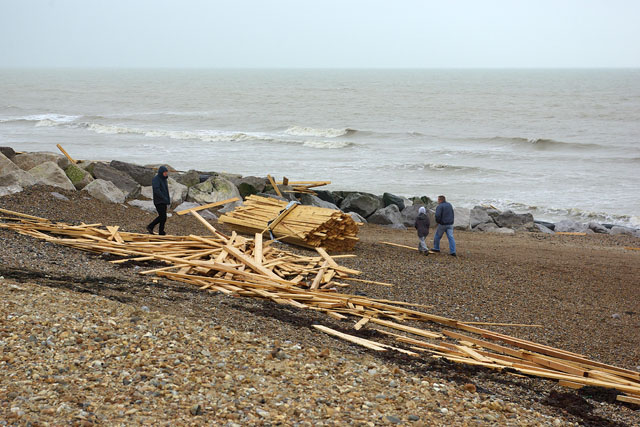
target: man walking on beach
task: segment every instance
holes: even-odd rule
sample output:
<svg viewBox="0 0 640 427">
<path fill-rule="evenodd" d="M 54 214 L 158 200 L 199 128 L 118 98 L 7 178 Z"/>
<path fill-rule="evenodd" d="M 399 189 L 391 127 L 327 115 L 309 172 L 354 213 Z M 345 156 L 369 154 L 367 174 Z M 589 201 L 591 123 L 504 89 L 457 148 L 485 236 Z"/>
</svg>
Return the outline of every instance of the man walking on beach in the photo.
<svg viewBox="0 0 640 427">
<path fill-rule="evenodd" d="M 416 219 L 414 225 L 417 230 L 419 241 L 418 249 L 421 254 L 428 255 L 429 251 L 425 240 L 429 233 L 430 223 L 429 217 L 426 212 L 426 208 L 422 205 L 419 209 L 417 218 Z"/>
<path fill-rule="evenodd" d="M 170 196 L 168 186 L 168 169 L 164 166 L 160 166 L 157 174 L 152 180 L 153 202 L 158 213 L 158 216 L 147 227 L 147 229 L 150 234 L 154 234 L 153 230 L 156 224 L 159 224 L 159 235 L 166 235 L 165 230 L 164 229 L 167 217 L 167 209 L 170 204 Z"/>
<path fill-rule="evenodd" d="M 456 256 L 456 247 L 453 235 L 454 213 L 452 205 L 446 201 L 445 195 L 440 195 L 438 198 L 438 205 L 436 209 L 435 216 L 436 221 L 438 224 L 434 238 L 433 252 L 440 252 L 439 245 L 443 234 L 446 233 L 448 239 L 450 252 L 450 256 Z"/>
</svg>

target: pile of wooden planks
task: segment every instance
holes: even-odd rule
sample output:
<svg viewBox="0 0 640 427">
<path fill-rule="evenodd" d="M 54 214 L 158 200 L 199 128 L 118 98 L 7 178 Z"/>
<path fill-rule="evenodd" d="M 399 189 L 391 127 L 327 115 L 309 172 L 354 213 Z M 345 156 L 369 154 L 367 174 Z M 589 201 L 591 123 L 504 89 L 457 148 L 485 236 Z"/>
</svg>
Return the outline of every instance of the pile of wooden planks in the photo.
<svg viewBox="0 0 640 427">
<path fill-rule="evenodd" d="M 253 241 L 234 234 L 228 236 L 215 231 L 211 236 L 158 236 L 123 232 L 119 228 L 94 224 L 70 225 L 1 209 L 0 227 L 48 241 L 98 253 L 106 252 L 123 258 L 111 262 L 116 263 L 155 260 L 163 262 L 168 266 L 141 272 L 193 285 L 204 291 L 216 291 L 231 295 L 265 299 L 302 309 L 314 310 L 352 324 L 355 331 L 368 327 L 377 332 L 378 340 L 366 339 L 320 325 L 313 326 L 318 330 L 376 351 L 396 351 L 416 357 L 424 355 L 457 363 L 484 367 L 516 375 L 535 376 L 556 380 L 562 385 L 573 388 L 588 386 L 604 387 L 619 391 L 618 400 L 640 404 L 640 372 L 594 361 L 583 355 L 484 329 L 458 320 L 418 311 L 415 304 L 340 293 L 338 289 L 347 285 L 337 280 L 347 280 L 360 272 L 341 266 L 321 248 L 316 249 L 318 256 L 302 256 L 279 250 L 263 240 L 259 232 Z"/>
<path fill-rule="evenodd" d="M 283 192 L 287 192 L 300 193 L 306 194 L 317 195 L 312 189 L 313 188 L 327 185 L 331 184 L 331 181 L 289 181 L 285 176 L 282 181 L 278 182 L 272 182 L 272 185 L 276 184 L 274 189 L 277 189 L 277 185 L 291 186 L 292 190 L 283 190 Z"/>
<path fill-rule="evenodd" d="M 275 238 L 285 242 L 309 248 L 322 247 L 331 252 L 352 250 L 357 240 L 358 226 L 349 215 L 337 210 L 296 204 L 291 205 L 286 202 L 275 199 L 251 195 L 245 201 L 243 205 L 221 216 L 218 222 L 227 224 L 239 232 L 249 234 L 271 232 Z"/>
</svg>

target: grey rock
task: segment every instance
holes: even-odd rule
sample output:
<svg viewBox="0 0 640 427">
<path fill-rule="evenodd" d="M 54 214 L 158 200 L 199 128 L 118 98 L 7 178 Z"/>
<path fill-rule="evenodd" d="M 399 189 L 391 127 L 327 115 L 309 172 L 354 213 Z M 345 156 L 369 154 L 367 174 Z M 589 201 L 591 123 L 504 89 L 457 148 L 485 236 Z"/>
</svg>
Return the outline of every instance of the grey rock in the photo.
<svg viewBox="0 0 640 427">
<path fill-rule="evenodd" d="M 10 147 L 0 147 L 0 154 L 4 155 L 6 157 L 10 160 L 16 155 L 15 151 Z"/>
<path fill-rule="evenodd" d="M 348 215 L 350 215 L 353 220 L 357 223 L 363 223 L 363 224 L 367 223 L 367 220 L 356 212 L 349 212 Z"/>
<path fill-rule="evenodd" d="M 470 227 L 473 229 L 479 225 L 487 223 L 494 223 L 493 218 L 487 213 L 487 209 L 483 207 L 479 206 L 475 206 L 470 212 Z"/>
<path fill-rule="evenodd" d="M 405 208 L 413 205 L 413 201 L 406 197 L 401 197 L 403 202 L 404 202 Z"/>
<path fill-rule="evenodd" d="M 185 185 L 179 183 L 170 176 L 168 179 L 168 187 L 170 195 L 170 199 L 172 204 L 176 203 L 179 204 L 185 201 L 188 194 L 188 187 Z"/>
<path fill-rule="evenodd" d="M 608 234 L 610 230 L 601 224 L 594 221 L 592 221 L 587 224 L 588 228 L 596 233 L 604 234 Z"/>
<path fill-rule="evenodd" d="M 553 231 L 555 228 L 555 224 L 550 222 L 535 220 L 534 219 L 534 223 L 540 225 L 541 225 Z"/>
<path fill-rule="evenodd" d="M 416 415 L 411 414 L 411 415 L 408 416 L 408 420 L 411 421 L 419 421 L 420 419 L 420 417 Z"/>
<path fill-rule="evenodd" d="M 0 177 L 0 186 L 4 187 L 11 186 L 18 186 L 24 188 L 37 184 L 38 179 L 32 175 L 28 172 L 23 170 L 16 167 L 16 169 L 1 176 Z"/>
<path fill-rule="evenodd" d="M 385 225 L 383 226 L 390 229 L 399 230 L 407 230 L 407 228 L 404 224 L 396 223 L 394 224 Z"/>
<path fill-rule="evenodd" d="M 148 212 L 155 213 L 157 212 L 155 206 L 151 200 L 141 200 L 135 199 L 137 200 L 131 200 L 127 202 L 129 205 L 140 208 L 141 209 Z"/>
<path fill-rule="evenodd" d="M 74 164 L 70 164 L 65 170 L 65 173 L 76 189 L 79 190 L 83 189 L 84 187 L 94 180 L 93 176 L 87 171 L 81 168 Z"/>
<path fill-rule="evenodd" d="M 379 209 L 374 213 L 368 217 L 369 223 L 379 224 L 383 225 L 402 224 L 402 216 L 399 209 L 397 205 L 391 204 L 386 207 Z"/>
<path fill-rule="evenodd" d="M 57 192 L 51 192 L 51 195 L 55 198 L 59 200 L 68 201 L 69 199 L 65 196 Z"/>
<path fill-rule="evenodd" d="M 494 222 L 500 227 L 505 227 L 514 229 L 519 228 L 527 228 L 524 226 L 530 224 L 528 223 L 533 223 L 533 216 L 529 213 L 522 214 L 518 214 L 510 210 L 506 210 L 501 213 L 495 217 Z"/>
<path fill-rule="evenodd" d="M 555 232 L 549 228 L 542 224 L 538 223 L 536 223 L 536 225 L 539 231 L 546 234 L 555 234 Z"/>
<path fill-rule="evenodd" d="M 354 192 L 347 195 L 341 203 L 340 208 L 345 212 L 355 212 L 366 218 L 371 215 L 379 209 L 383 207 L 382 201 L 379 197 L 369 193 L 364 193 Z"/>
<path fill-rule="evenodd" d="M 341 202 L 341 198 L 335 196 L 333 192 L 325 190 L 314 190 L 319 198 L 322 200 L 326 201 L 333 204 L 337 206 L 339 206 L 340 202 Z"/>
<path fill-rule="evenodd" d="M 303 194 L 299 196 L 299 201 L 304 205 L 308 205 L 318 207 L 326 208 L 336 210 L 340 209 L 334 204 L 321 199 L 319 197 L 309 194 Z"/>
<path fill-rule="evenodd" d="M 382 197 L 383 206 L 386 207 L 392 204 L 396 205 L 399 209 L 399 211 L 401 211 L 405 208 L 405 204 L 403 198 L 399 196 L 394 195 L 390 193 L 385 192 Z"/>
<path fill-rule="evenodd" d="M 232 182 L 221 176 L 215 176 L 202 183 L 193 186 L 188 189 L 188 194 L 185 200 L 202 204 L 206 204 L 220 201 L 236 197 L 240 198 L 240 194 L 236 186 Z M 241 202 L 235 202 L 239 205 Z"/>
<path fill-rule="evenodd" d="M 33 152 L 31 153 L 23 153 L 15 155 L 12 160 L 17 166 L 24 170 L 30 170 L 39 165 L 46 162 L 52 162 L 56 163 L 58 167 L 64 170 L 70 163 L 66 157 L 60 154 L 49 152 Z"/>
<path fill-rule="evenodd" d="M 93 165 L 91 172 L 94 178 L 111 182 L 125 194 L 125 198 L 134 198 L 139 195 L 141 186 L 127 174 L 106 164 L 101 162 L 98 162 Z"/>
<path fill-rule="evenodd" d="M 399 418 L 395 416 L 391 415 L 387 415 L 386 417 L 385 415 L 385 420 L 390 423 L 395 424 L 401 424 L 402 422 L 403 421 Z"/>
<path fill-rule="evenodd" d="M 29 170 L 29 173 L 35 177 L 38 181 L 38 183 L 58 187 L 66 190 L 73 191 L 76 189 L 63 170 L 59 167 L 57 163 L 51 161 L 47 161 L 40 164 Z"/>
<path fill-rule="evenodd" d="M 264 192 L 267 184 L 267 179 L 259 177 L 252 176 L 248 176 L 244 177 L 241 176 L 237 177 L 230 177 L 229 179 L 233 184 L 237 186 L 240 193 L 243 199 L 252 194 L 256 194 Z"/>
<path fill-rule="evenodd" d="M 412 201 L 413 205 L 419 205 L 424 206 L 429 209 L 435 209 L 437 206 L 437 202 L 433 200 L 426 196 L 422 196 L 418 197 L 410 197 L 412 198 L 408 199 Z"/>
<path fill-rule="evenodd" d="M 0 176 L 2 176 L 15 171 L 20 170 L 20 168 L 13 162 L 7 157 L 4 154 L 0 153 Z"/>
<path fill-rule="evenodd" d="M 470 230 L 470 209 L 466 208 L 454 208 L 454 222 L 453 227 L 457 230 Z"/>
<path fill-rule="evenodd" d="M 584 232 L 588 229 L 586 225 L 577 222 L 569 219 L 565 219 L 555 224 L 554 232 Z"/>
<path fill-rule="evenodd" d="M 633 235 L 637 231 L 634 229 L 629 227 L 619 226 L 616 225 L 611 228 L 610 233 L 612 235 Z"/>
<path fill-rule="evenodd" d="M 474 231 L 487 232 L 492 232 L 498 230 L 499 228 L 495 223 L 491 222 L 485 222 L 487 223 L 482 223 L 477 225 L 473 230 Z"/>
<path fill-rule="evenodd" d="M 0 186 L 0 197 L 1 197 L 16 193 L 23 191 L 22 187 L 18 185 L 11 185 L 7 186 Z"/>
<path fill-rule="evenodd" d="M 100 179 L 96 179 L 85 187 L 82 191 L 85 191 L 95 198 L 102 201 L 110 203 L 124 203 L 126 198 L 124 193 L 110 181 Z"/>
<path fill-rule="evenodd" d="M 194 170 L 190 170 L 186 172 L 179 174 L 175 176 L 175 180 L 181 184 L 190 187 L 196 185 L 200 183 L 200 173 Z"/>
<path fill-rule="evenodd" d="M 196 207 L 201 206 L 200 204 L 192 202 L 183 202 L 175 208 L 174 207 L 174 212 L 177 212 L 183 210 L 190 209 Z M 218 218 L 216 215 L 209 210 L 207 209 L 203 209 L 205 210 L 201 210 L 197 211 L 199 215 L 206 219 L 208 219 L 217 220 Z"/>
<path fill-rule="evenodd" d="M 620 314 L 616 313 L 614 313 L 614 315 L 613 313 L 611 317 L 614 319 L 619 320 L 621 319 L 621 318 Z"/>
<path fill-rule="evenodd" d="M 148 168 L 143 166 L 116 160 L 112 160 L 109 165 L 113 168 L 118 170 L 126 174 L 130 177 L 141 186 L 150 186 L 153 178 L 157 173 L 157 169 Z"/>
</svg>

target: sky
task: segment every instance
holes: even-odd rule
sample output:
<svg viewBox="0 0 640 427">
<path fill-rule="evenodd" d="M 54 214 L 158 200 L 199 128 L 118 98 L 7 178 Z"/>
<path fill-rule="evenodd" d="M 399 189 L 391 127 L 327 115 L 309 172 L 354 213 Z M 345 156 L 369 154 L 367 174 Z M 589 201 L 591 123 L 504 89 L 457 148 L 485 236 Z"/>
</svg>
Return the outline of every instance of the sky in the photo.
<svg viewBox="0 0 640 427">
<path fill-rule="evenodd" d="M 640 67 L 640 0 L 385 0 L 0 0 L 0 68 L 17 67 L 226 68 L 563 68 Z"/>
</svg>

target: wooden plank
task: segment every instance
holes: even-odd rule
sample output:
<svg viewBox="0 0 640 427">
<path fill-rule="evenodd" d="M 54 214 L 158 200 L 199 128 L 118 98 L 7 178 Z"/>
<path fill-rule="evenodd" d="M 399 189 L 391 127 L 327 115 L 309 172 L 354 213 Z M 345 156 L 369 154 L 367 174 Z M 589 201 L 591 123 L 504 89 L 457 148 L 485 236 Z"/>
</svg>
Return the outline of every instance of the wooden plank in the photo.
<svg viewBox="0 0 640 427">
<path fill-rule="evenodd" d="M 60 144 L 57 144 L 56 146 L 71 163 L 76 164 L 77 164 L 77 161 L 72 158 L 63 148 Z"/>
<path fill-rule="evenodd" d="M 369 322 L 370 318 L 368 317 L 363 317 L 362 319 L 357 322 L 354 326 L 355 330 L 359 330 Z"/>
<path fill-rule="evenodd" d="M 317 290 L 320 284 L 320 282 L 324 275 L 328 267 L 328 261 L 324 261 L 323 265 L 322 266 L 318 272 L 310 288 L 310 290 Z"/>
<path fill-rule="evenodd" d="M 377 243 L 384 244 L 399 247 L 405 248 L 413 250 L 418 251 L 418 248 L 405 245 L 401 244 L 393 243 L 391 242 L 381 241 Z"/>
<path fill-rule="evenodd" d="M 229 245 L 225 245 L 224 249 L 230 254 L 253 270 L 266 276 L 278 280 L 282 280 L 277 275 L 270 270 L 264 267 L 260 264 L 257 264 L 254 260 L 249 257 L 245 255 L 235 247 Z"/>
<path fill-rule="evenodd" d="M 622 395 L 620 394 L 616 396 L 616 400 L 628 403 L 632 403 L 638 405 L 640 405 L 640 395 L 637 397 L 626 395 Z"/>
<path fill-rule="evenodd" d="M 198 211 L 215 207 L 234 202 L 239 201 L 240 199 L 236 197 L 228 199 L 221 201 L 215 202 L 183 210 L 175 212 L 178 215 L 183 215 L 191 212 Z"/>
<path fill-rule="evenodd" d="M 256 264 L 261 265 L 262 265 L 263 257 L 263 243 L 262 234 L 260 233 L 255 233 L 254 244 L 254 257 Z"/>
<path fill-rule="evenodd" d="M 574 389 L 580 389 L 584 387 L 586 385 L 566 380 L 561 380 L 557 383 L 561 386 Z"/>
<path fill-rule="evenodd" d="M 315 329 L 319 330 L 328 334 L 345 340 L 365 347 L 377 351 L 385 351 L 387 350 L 378 343 L 362 338 L 340 332 L 327 327 L 322 325 L 312 325 Z"/>
<path fill-rule="evenodd" d="M 267 177 L 270 183 L 278 196 L 283 197 L 283 196 L 273 178 L 268 174 Z"/>
<path fill-rule="evenodd" d="M 195 211 L 194 212 L 193 210 L 189 212 L 208 229 L 214 233 L 215 234 L 217 234 L 217 230 L 208 222 L 200 215 Z"/>
<path fill-rule="evenodd" d="M 484 322 L 477 322 L 473 321 L 475 322 L 460 322 L 469 325 L 473 325 L 494 326 L 519 327 L 543 327 L 543 325 L 533 324 L 528 324 L 506 323 Z"/>
<path fill-rule="evenodd" d="M 405 332 L 413 333 L 413 334 L 429 338 L 441 338 L 442 336 L 441 334 L 435 333 L 428 331 L 396 323 L 389 321 L 384 320 L 375 318 L 371 318 L 370 321 L 374 323 L 389 327 L 393 329 L 401 330 Z"/>
</svg>

